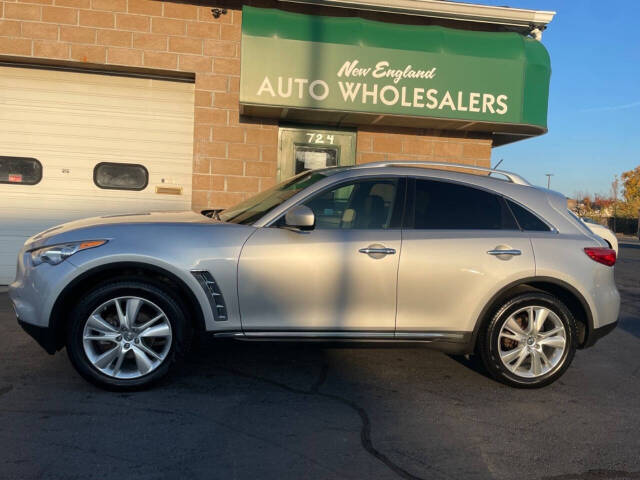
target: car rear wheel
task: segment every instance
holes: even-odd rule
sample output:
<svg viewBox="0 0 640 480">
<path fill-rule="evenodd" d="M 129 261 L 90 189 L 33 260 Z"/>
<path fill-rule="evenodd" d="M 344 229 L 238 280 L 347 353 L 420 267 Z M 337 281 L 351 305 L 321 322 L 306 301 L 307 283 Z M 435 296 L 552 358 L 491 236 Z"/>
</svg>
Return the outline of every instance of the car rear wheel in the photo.
<svg viewBox="0 0 640 480">
<path fill-rule="evenodd" d="M 152 384 L 167 374 L 178 353 L 184 352 L 187 325 L 183 307 L 166 287 L 138 280 L 120 280 L 100 285 L 90 291 L 72 312 L 71 324 L 67 336 L 67 353 L 73 365 L 84 378 L 104 388 L 120 390 L 143 388 Z"/>
<path fill-rule="evenodd" d="M 498 380 L 509 385 L 524 388 L 535 388 L 547 385 L 558 379 L 568 368 L 574 356 L 576 332 L 575 320 L 566 306 L 556 297 L 541 292 L 522 294 L 505 302 L 498 310 L 480 334 L 478 345 L 483 363 L 491 375 Z"/>
</svg>

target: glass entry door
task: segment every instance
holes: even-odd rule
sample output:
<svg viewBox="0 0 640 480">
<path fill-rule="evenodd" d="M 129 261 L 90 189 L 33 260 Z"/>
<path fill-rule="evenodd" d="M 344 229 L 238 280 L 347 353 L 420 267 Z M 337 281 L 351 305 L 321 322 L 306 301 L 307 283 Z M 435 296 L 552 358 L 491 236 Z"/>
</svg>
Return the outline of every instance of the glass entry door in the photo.
<svg viewBox="0 0 640 480">
<path fill-rule="evenodd" d="M 356 132 L 352 131 L 289 127 L 281 127 L 279 131 L 278 172 L 278 181 L 284 180 L 304 171 L 336 166 L 346 166 L 355 164 Z"/>
</svg>

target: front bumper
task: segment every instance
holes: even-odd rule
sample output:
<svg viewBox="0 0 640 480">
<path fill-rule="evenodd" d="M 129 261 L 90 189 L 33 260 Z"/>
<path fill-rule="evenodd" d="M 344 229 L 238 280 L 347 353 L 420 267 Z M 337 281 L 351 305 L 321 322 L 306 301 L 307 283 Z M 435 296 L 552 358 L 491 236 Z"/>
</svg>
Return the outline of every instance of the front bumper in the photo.
<svg viewBox="0 0 640 480">
<path fill-rule="evenodd" d="M 59 343 L 54 331 L 49 322 L 52 308 L 62 289 L 69 281 L 76 267 L 67 261 L 55 266 L 44 264 L 35 267 L 31 264 L 28 253 L 24 250 L 19 254 L 16 279 L 9 287 L 8 291 L 18 322 L 25 331 L 30 335 L 49 353 L 54 354 Z"/>
<path fill-rule="evenodd" d="M 56 346 L 57 344 L 55 334 L 49 327 L 40 327 L 23 321 L 18 318 L 17 320 L 20 326 L 33 338 L 34 338 L 41 347 L 50 354 L 54 354 L 56 351 Z"/>
<path fill-rule="evenodd" d="M 68 284 L 77 268 L 67 260 L 58 265 L 54 266 L 44 263 L 36 267 L 31 264 L 28 253 L 23 252 L 19 255 L 17 273 L 15 281 L 9 285 L 8 294 L 18 317 L 24 322 L 46 328 L 49 324 L 49 317 L 54 303 L 64 286 Z"/>
</svg>

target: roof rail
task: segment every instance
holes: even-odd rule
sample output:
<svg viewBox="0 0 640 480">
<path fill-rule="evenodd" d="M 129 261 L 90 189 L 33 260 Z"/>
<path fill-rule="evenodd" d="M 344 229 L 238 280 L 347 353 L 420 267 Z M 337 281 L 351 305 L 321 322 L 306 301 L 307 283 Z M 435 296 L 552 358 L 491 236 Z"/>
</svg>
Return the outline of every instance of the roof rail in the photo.
<svg viewBox="0 0 640 480">
<path fill-rule="evenodd" d="M 511 183 L 530 186 L 531 184 L 526 180 L 517 174 L 506 171 L 469 165 L 443 162 L 415 161 L 406 161 L 398 160 L 396 161 L 383 161 L 360 164 L 353 167 L 354 168 L 375 168 L 393 166 L 415 166 L 431 168 L 436 167 L 443 167 L 458 168 L 487 172 L 489 177 L 492 174 L 498 174 L 503 176 Z"/>
</svg>

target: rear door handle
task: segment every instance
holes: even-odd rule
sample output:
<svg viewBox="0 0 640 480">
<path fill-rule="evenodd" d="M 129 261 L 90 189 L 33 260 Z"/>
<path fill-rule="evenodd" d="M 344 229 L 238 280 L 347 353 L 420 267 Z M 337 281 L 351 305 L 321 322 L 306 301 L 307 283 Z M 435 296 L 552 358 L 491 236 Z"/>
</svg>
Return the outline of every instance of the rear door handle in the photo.
<svg viewBox="0 0 640 480">
<path fill-rule="evenodd" d="M 380 254 L 384 255 L 395 254 L 396 250 L 392 248 L 380 247 L 367 247 L 359 250 L 360 253 L 369 254 Z"/>
<path fill-rule="evenodd" d="M 517 256 L 521 255 L 523 253 L 519 250 L 515 249 L 505 249 L 503 250 L 499 249 L 495 249 L 487 252 L 488 254 L 496 256 L 502 255 Z"/>
</svg>

